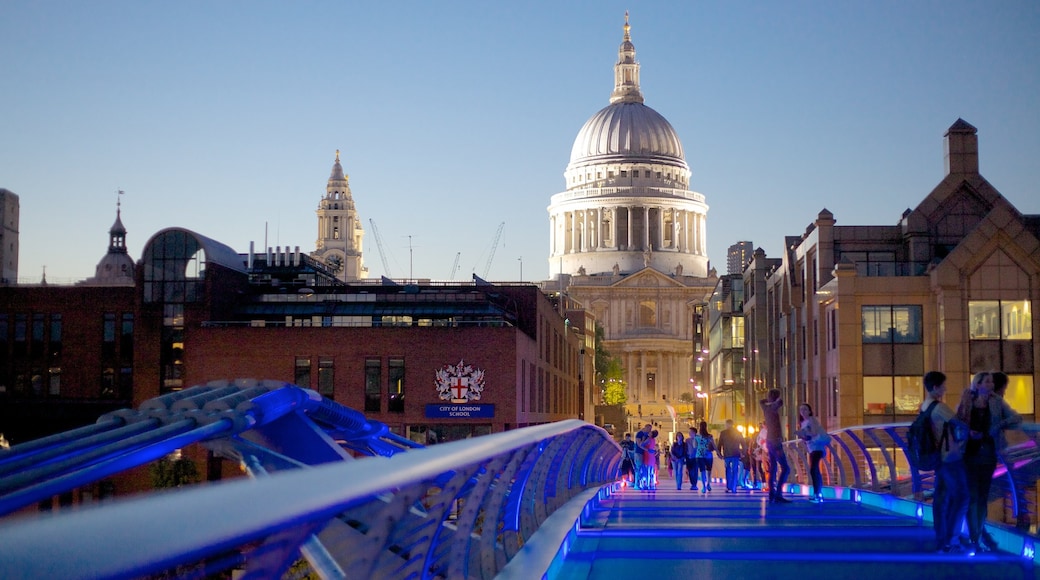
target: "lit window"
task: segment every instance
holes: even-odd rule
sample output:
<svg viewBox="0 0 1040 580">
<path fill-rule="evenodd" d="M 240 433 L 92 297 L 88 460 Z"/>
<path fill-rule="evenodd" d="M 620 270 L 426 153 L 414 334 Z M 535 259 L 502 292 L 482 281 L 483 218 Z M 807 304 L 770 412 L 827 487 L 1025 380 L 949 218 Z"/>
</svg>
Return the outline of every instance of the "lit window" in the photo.
<svg viewBox="0 0 1040 580">
<path fill-rule="evenodd" d="M 889 306 L 863 306 L 861 310 L 862 318 L 862 343 L 893 343 L 918 344 L 922 342 L 922 307 L 917 305 Z"/>
<path fill-rule="evenodd" d="M 388 362 L 388 412 L 404 413 L 404 407 L 405 397 L 404 388 L 404 380 L 405 368 L 404 359 L 396 358 L 391 358 Z"/>
</svg>

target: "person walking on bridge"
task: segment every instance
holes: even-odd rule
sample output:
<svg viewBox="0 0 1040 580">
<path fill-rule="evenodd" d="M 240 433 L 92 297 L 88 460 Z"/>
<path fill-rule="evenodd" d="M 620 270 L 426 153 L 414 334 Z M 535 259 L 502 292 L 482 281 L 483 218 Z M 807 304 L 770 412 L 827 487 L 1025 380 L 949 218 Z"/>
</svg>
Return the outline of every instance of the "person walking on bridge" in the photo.
<svg viewBox="0 0 1040 580">
<path fill-rule="evenodd" d="M 687 447 L 682 433 L 677 433 L 675 442 L 671 445 L 670 454 L 670 463 L 674 476 L 677 490 L 681 490 L 683 482 L 683 472 L 686 466 L 687 452 Z"/>
<path fill-rule="evenodd" d="M 719 456 L 724 460 L 726 481 L 726 493 L 735 493 L 739 482 L 741 459 L 746 447 L 743 435 L 734 427 L 733 419 L 726 419 L 725 424 L 725 429 L 719 433 Z"/>
<path fill-rule="evenodd" d="M 790 500 L 783 497 L 783 487 L 786 482 L 790 469 L 783 447 L 783 434 L 779 412 L 783 404 L 779 389 L 773 388 L 768 391 L 766 399 L 759 400 L 766 426 L 766 445 L 769 457 L 769 463 L 770 503 L 790 503 Z"/>
</svg>

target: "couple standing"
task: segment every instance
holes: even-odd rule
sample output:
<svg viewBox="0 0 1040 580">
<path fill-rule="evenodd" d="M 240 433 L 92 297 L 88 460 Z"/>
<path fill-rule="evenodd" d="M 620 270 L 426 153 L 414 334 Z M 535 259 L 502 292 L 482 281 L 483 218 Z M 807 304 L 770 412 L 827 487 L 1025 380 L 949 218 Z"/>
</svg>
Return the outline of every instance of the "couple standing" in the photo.
<svg viewBox="0 0 1040 580">
<path fill-rule="evenodd" d="M 957 537 L 963 519 L 967 519 L 972 551 L 994 551 L 998 545 L 985 529 L 989 493 L 998 458 L 1006 446 L 1004 431 L 1021 425 L 1022 419 L 1002 397 L 1008 382 L 1007 374 L 996 372 L 982 372 L 975 375 L 969 388 L 964 391 L 956 412 L 942 400 L 946 392 L 946 376 L 937 370 L 923 375 L 926 396 L 921 407 L 922 412 L 931 412 L 932 427 L 942 454 L 942 461 L 935 471 L 935 491 L 933 497 L 933 522 L 940 553 L 955 553 L 963 550 Z"/>
</svg>

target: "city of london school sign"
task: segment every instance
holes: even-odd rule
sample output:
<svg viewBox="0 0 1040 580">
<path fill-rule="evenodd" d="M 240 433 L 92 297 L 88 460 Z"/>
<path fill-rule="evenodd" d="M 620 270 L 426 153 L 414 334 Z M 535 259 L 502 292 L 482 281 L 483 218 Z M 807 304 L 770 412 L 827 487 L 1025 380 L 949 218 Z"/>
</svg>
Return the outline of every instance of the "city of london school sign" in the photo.
<svg viewBox="0 0 1040 580">
<path fill-rule="evenodd" d="M 494 404 L 478 404 L 485 387 L 485 371 L 468 364 L 461 360 L 456 364 L 447 364 L 435 371 L 435 386 L 441 403 L 427 404 L 425 415 L 430 418 L 490 418 L 494 416 Z"/>
</svg>

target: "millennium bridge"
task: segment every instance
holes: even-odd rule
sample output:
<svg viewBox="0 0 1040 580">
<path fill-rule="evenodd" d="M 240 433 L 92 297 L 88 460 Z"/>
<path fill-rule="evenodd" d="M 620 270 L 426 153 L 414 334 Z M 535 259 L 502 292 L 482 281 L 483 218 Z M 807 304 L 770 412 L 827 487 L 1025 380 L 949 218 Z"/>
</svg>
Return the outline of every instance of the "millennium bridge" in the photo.
<svg viewBox="0 0 1040 580">
<path fill-rule="evenodd" d="M 809 503 L 807 451 L 801 441 L 785 443 L 793 474 L 786 490 L 793 503 L 771 505 L 759 489 L 725 493 L 721 482 L 709 493 L 676 488 L 675 481 L 662 474 L 656 491 L 638 491 L 618 479 L 621 449 L 606 431 L 582 421 L 569 420 L 426 447 L 391 433 L 386 426 L 301 387 L 274 381 L 238 379 L 210 383 L 161 396 L 134 408 L 106 414 L 93 425 L 0 450 L 0 578 L 406 578 L 410 579 L 543 578 L 819 578 L 1037 578 L 1034 556 L 1037 475 L 1040 471 L 1039 428 L 1029 424 L 1016 433 L 994 476 L 988 528 L 1000 546 L 997 551 L 973 555 L 937 553 L 931 523 L 932 473 L 918 472 L 905 458 L 907 424 L 861 426 L 836 431 L 824 467 L 824 502 Z M 37 503 L 166 456 L 193 443 L 240 464 L 247 477 L 67 507 L 48 514 L 32 512 Z"/>
</svg>

